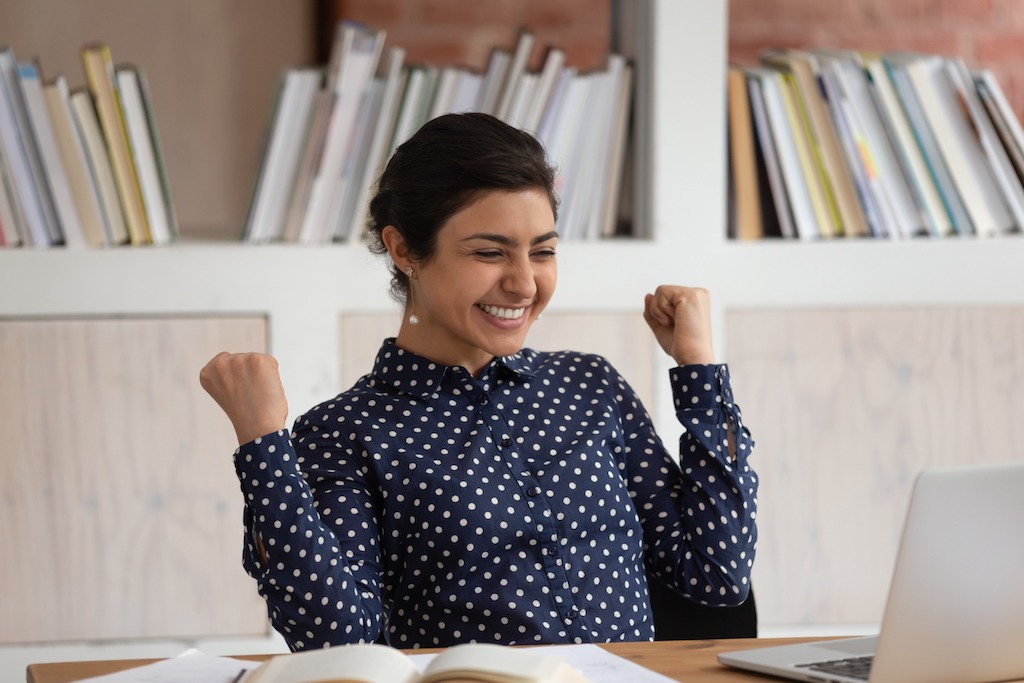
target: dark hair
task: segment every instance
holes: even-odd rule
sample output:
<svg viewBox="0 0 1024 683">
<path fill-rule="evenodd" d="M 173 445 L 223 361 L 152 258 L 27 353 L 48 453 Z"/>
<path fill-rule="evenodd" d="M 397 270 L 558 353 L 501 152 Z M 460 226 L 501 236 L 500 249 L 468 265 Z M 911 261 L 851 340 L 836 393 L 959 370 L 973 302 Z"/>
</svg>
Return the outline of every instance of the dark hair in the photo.
<svg viewBox="0 0 1024 683">
<path fill-rule="evenodd" d="M 515 128 L 490 115 L 481 113 L 445 114 L 426 123 L 409 139 L 397 148 L 378 181 L 376 194 L 370 202 L 369 247 L 375 253 L 384 255 L 387 251 L 380 234 L 387 225 L 394 226 L 402 236 L 412 256 L 425 261 L 433 255 L 438 233 L 447 220 L 489 191 L 538 189 L 546 193 L 557 217 L 557 199 L 554 189 L 555 172 L 540 142 L 530 134 Z M 399 301 L 404 301 L 408 290 L 408 277 L 392 264 L 391 294 Z"/>
</svg>

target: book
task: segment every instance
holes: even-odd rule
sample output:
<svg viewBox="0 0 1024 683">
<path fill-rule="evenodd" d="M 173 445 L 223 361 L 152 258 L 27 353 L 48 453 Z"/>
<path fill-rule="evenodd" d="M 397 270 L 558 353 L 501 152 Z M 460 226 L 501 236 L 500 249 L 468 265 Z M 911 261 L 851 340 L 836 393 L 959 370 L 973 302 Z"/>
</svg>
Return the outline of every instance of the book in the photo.
<svg viewBox="0 0 1024 683">
<path fill-rule="evenodd" d="M 100 200 L 79 131 L 72 112 L 67 82 L 65 76 L 58 76 L 54 81 L 44 86 L 44 92 L 63 166 L 65 170 L 81 228 L 81 234 L 85 244 L 92 247 L 106 246 L 108 242 Z"/>
<path fill-rule="evenodd" d="M 299 233 L 299 241 L 305 243 L 323 243 L 333 236 L 332 217 L 337 215 L 337 205 L 343 195 L 344 167 L 353 145 L 353 131 L 383 48 L 385 32 L 349 22 L 343 22 L 342 47 L 337 75 L 331 95 L 330 106 L 323 142 Z"/>
<path fill-rule="evenodd" d="M 449 112 L 454 113 L 462 113 L 475 111 L 475 105 L 479 99 L 483 81 L 483 74 L 467 69 L 461 69 L 459 73 L 450 101 Z"/>
<path fill-rule="evenodd" d="M 994 125 L 1013 164 L 1019 179 L 1024 183 L 1024 132 L 1019 121 L 996 78 L 991 70 L 982 68 L 972 71 L 976 89 Z"/>
<path fill-rule="evenodd" d="M 405 81 L 406 73 L 404 69 L 405 49 L 400 47 L 389 47 L 382 58 L 376 79 L 381 83 L 380 103 L 377 115 L 377 124 L 374 128 L 367 152 L 363 175 L 358 185 L 358 194 L 355 198 L 349 219 L 348 240 L 352 242 L 360 242 L 366 234 L 368 221 L 371 190 L 379 178 L 388 160 L 388 147 L 393 137 L 402 87 Z"/>
<path fill-rule="evenodd" d="M 428 111 L 427 120 L 431 120 L 454 110 L 453 106 L 456 89 L 461 75 L 465 70 L 461 67 L 449 65 L 439 67 L 437 83 L 433 93 Z"/>
<path fill-rule="evenodd" d="M 0 145 L 10 185 L 9 200 L 12 205 L 12 212 L 19 222 L 22 243 L 27 246 L 40 247 L 49 246 L 57 242 L 55 220 L 40 162 L 28 121 L 20 86 L 17 79 L 17 64 L 12 48 L 0 48 Z"/>
<path fill-rule="evenodd" d="M 837 233 L 849 237 L 864 236 L 870 234 L 850 171 L 845 159 L 825 97 L 825 92 L 819 81 L 819 68 L 816 57 L 808 51 L 791 49 L 767 51 L 761 55 L 761 62 L 792 74 L 795 92 L 807 117 L 810 145 L 820 170 L 827 199 L 834 208 Z"/>
<path fill-rule="evenodd" d="M 730 64 L 727 68 L 727 100 L 729 164 L 732 194 L 735 207 L 733 220 L 735 237 L 740 240 L 759 239 L 763 236 L 763 226 L 752 117 L 745 68 Z"/>
<path fill-rule="evenodd" d="M 600 236 L 605 237 L 614 237 L 618 228 L 618 201 L 626 164 L 626 155 L 629 148 L 630 116 L 630 105 L 632 101 L 634 78 L 634 67 L 623 57 L 623 65 L 612 113 L 611 134 L 604 186 L 600 189 L 598 200 L 601 204 L 600 211 Z"/>
<path fill-rule="evenodd" d="M 152 243 L 152 238 L 136 167 L 134 163 L 124 119 L 120 95 L 109 48 L 105 43 L 93 43 L 82 47 L 81 56 L 87 84 L 94 101 L 98 119 L 107 150 L 131 243 L 135 245 L 143 245 Z"/>
<path fill-rule="evenodd" d="M 616 195 L 623 162 L 628 114 L 625 108 L 629 99 L 632 77 L 632 70 L 624 56 L 611 54 L 606 57 L 606 68 L 598 74 L 596 81 L 594 107 L 589 140 L 583 138 L 577 142 L 588 150 L 583 162 L 588 170 L 582 201 L 586 210 L 582 218 L 582 237 L 589 239 L 612 235 L 614 231 L 614 208 L 606 205 L 606 199 Z"/>
<path fill-rule="evenodd" d="M 780 81 L 782 100 L 787 121 L 792 134 L 803 179 L 810 199 L 818 237 L 830 238 L 836 236 L 838 228 L 835 210 L 818 158 L 813 149 L 810 131 L 805 112 L 797 93 L 794 79 L 790 73 L 780 72 Z"/>
<path fill-rule="evenodd" d="M 309 683 L 328 681 L 351 683 L 464 683 L 471 681 L 478 683 L 587 683 L 583 674 L 560 657 L 540 651 L 489 644 L 470 643 L 450 647 L 431 659 L 421 671 L 408 654 L 387 646 L 376 644 L 355 644 L 274 656 L 259 667 L 247 671 L 241 678 L 241 683 Z"/>
<path fill-rule="evenodd" d="M 34 140 L 54 212 L 56 233 L 51 236 L 56 244 L 63 244 L 70 247 L 82 247 L 85 242 L 74 199 L 56 136 L 43 88 L 42 78 L 37 64 L 33 62 L 20 62 L 17 66 L 18 81 L 21 88 L 28 120 L 30 134 Z"/>
<path fill-rule="evenodd" d="M 284 235 L 289 200 L 294 188 L 304 143 L 308 133 L 317 95 L 323 76 L 321 70 L 316 68 L 294 68 L 287 70 L 281 77 L 270 125 L 265 137 L 266 142 L 244 233 L 244 240 L 255 243 L 264 243 L 281 240 Z"/>
<path fill-rule="evenodd" d="M 991 167 L 999 188 L 1013 218 L 1014 224 L 1010 229 L 1017 231 L 1024 229 L 1024 189 L 1010 159 L 1007 150 L 983 104 L 973 77 L 963 58 L 947 58 L 946 66 L 971 126 Z"/>
<path fill-rule="evenodd" d="M 509 117 L 512 107 L 515 94 L 523 77 L 527 70 L 527 66 L 532 52 L 535 39 L 531 31 L 522 31 L 519 36 L 509 64 L 498 92 L 498 97 L 492 113 L 498 118 L 509 122 Z"/>
<path fill-rule="evenodd" d="M 111 245 L 121 245 L 130 242 L 128 230 L 107 148 L 100 127 L 91 94 L 85 89 L 76 89 L 70 93 L 70 105 L 97 192 L 106 230 L 107 241 Z"/>
<path fill-rule="evenodd" d="M 848 50 L 823 50 L 815 51 L 824 68 L 831 71 L 837 86 L 837 105 L 842 108 L 860 153 L 859 160 L 868 183 L 868 190 L 874 194 L 874 200 L 885 225 L 885 237 L 904 238 L 923 233 L 925 229 L 925 218 L 910 189 L 905 171 L 892 146 L 890 135 L 881 116 L 859 53 Z"/>
<path fill-rule="evenodd" d="M 11 199 L 7 171 L 5 167 L 1 149 L 0 151 L 0 247 L 15 247 L 20 246 L 22 242 L 18 217 L 14 213 L 15 206 Z"/>
<path fill-rule="evenodd" d="M 565 54 L 563 50 L 553 47 L 548 47 L 543 64 L 538 76 L 532 99 L 521 118 L 522 128 L 532 133 L 536 133 L 539 128 L 543 115 L 549 105 L 559 75 L 565 64 Z"/>
<path fill-rule="evenodd" d="M 138 66 L 120 65 L 115 68 L 114 74 L 122 105 L 129 150 L 135 167 L 150 234 L 150 242 L 155 245 L 167 245 L 177 237 L 177 228 L 159 153 L 155 129 L 151 128 L 152 108 L 142 84 L 142 75 Z"/>
<path fill-rule="evenodd" d="M 929 169 L 921 149 L 896 90 L 889 70 L 880 54 L 864 55 L 864 63 L 870 77 L 870 81 L 878 95 L 882 115 L 893 136 L 894 147 L 903 160 L 908 171 L 912 190 L 918 198 L 918 203 L 924 210 L 929 235 L 941 237 L 951 234 L 953 230 L 952 219 L 943 201 L 933 176 Z"/>
<path fill-rule="evenodd" d="M 494 114 L 497 108 L 499 98 L 501 94 L 501 89 L 512 61 L 512 55 L 506 50 L 494 47 L 491 51 L 485 71 L 483 76 L 478 100 L 474 109 L 483 113 Z"/>
<path fill-rule="evenodd" d="M 437 69 L 428 65 L 414 64 L 409 67 L 399 105 L 392 138 L 388 147 L 388 158 L 398 146 L 412 136 L 421 125 L 425 122 L 431 94 L 433 90 L 433 85 L 437 75 Z"/>
<path fill-rule="evenodd" d="M 746 72 L 747 88 L 755 134 L 755 140 L 759 163 L 759 174 L 762 179 L 762 219 L 765 236 L 769 233 L 768 224 L 777 236 L 790 239 L 796 237 L 791 211 L 773 134 L 769 123 L 760 79 Z"/>
<path fill-rule="evenodd" d="M 977 236 L 991 236 L 1007 231 L 1014 225 L 1014 221 L 983 149 L 978 134 L 965 110 L 965 105 L 952 80 L 944 58 L 937 55 L 925 55 L 906 64 L 906 72 L 916 92 L 927 120 L 933 131 L 939 149 L 947 163 L 950 173 L 962 199 Z"/>
<path fill-rule="evenodd" d="M 948 234 L 970 235 L 974 232 L 972 223 L 940 150 L 934 134 L 926 118 L 914 88 L 906 72 L 906 64 L 918 57 L 909 53 L 892 52 L 882 55 L 895 90 L 926 165 L 951 222 L 951 230 Z"/>
<path fill-rule="evenodd" d="M 776 70 L 765 67 L 753 67 L 748 70 L 748 74 L 757 79 L 764 101 L 766 117 L 774 139 L 780 168 L 792 217 L 793 232 L 798 239 L 807 240 L 813 239 L 820 235 L 798 155 L 795 141 L 783 100 L 782 74 Z"/>
</svg>

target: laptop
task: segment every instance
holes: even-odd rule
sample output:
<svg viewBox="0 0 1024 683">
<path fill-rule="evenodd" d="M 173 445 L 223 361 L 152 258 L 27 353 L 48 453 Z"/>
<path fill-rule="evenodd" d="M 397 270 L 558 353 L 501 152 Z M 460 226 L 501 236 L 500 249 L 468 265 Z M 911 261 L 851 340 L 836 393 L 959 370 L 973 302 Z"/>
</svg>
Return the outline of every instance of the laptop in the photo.
<svg viewBox="0 0 1024 683">
<path fill-rule="evenodd" d="M 718 661 L 728 666 L 803 681 L 831 681 L 839 683 L 982 683 L 1024 678 L 1024 462 L 1009 464 L 926 469 L 917 476 L 913 487 L 879 635 L 751 649 L 719 654 Z"/>
</svg>

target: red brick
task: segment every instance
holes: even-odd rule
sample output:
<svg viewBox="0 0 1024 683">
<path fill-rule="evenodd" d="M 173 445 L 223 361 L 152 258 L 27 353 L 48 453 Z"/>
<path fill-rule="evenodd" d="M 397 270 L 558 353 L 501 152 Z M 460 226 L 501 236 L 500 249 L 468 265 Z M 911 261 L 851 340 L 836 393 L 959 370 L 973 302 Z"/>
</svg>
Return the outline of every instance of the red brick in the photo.
<svg viewBox="0 0 1024 683">
<path fill-rule="evenodd" d="M 1011 64 L 1019 62 L 1024 51 L 1024 36 L 1020 33 L 1009 33 L 979 32 L 974 35 L 975 57 L 984 64 L 1006 63 Z"/>
<path fill-rule="evenodd" d="M 468 2 L 464 0 L 419 0 L 413 3 L 418 10 L 418 19 L 426 24 L 439 24 L 455 26 L 475 26 L 483 24 L 516 25 L 520 19 L 520 10 L 514 0 L 474 0 Z"/>
<path fill-rule="evenodd" d="M 854 4 L 857 8 L 849 24 L 873 28 L 874 29 L 888 27 L 894 24 L 912 23 L 916 28 L 923 28 L 933 24 L 936 20 L 932 5 L 935 0 L 903 0 L 896 2 L 889 0 L 859 0 Z"/>
<path fill-rule="evenodd" d="M 858 3 L 846 1 L 800 0 L 788 0 L 784 5 L 783 16 L 787 22 L 807 24 L 808 23 L 842 23 L 855 20 L 858 15 Z"/>
<path fill-rule="evenodd" d="M 543 26 L 549 29 L 573 32 L 608 32 L 611 20 L 611 2 L 588 0 L 560 0 L 556 3 L 549 0 L 528 0 L 518 3 L 522 7 L 524 21 L 532 25 Z"/>
<path fill-rule="evenodd" d="M 374 27 L 380 27 L 398 24 L 404 20 L 407 3 L 402 0 L 335 0 L 334 7 L 335 16 L 340 19 L 349 19 L 361 22 Z"/>
<path fill-rule="evenodd" d="M 994 27 L 995 11 L 995 5 L 993 0 L 934 0 L 935 10 L 947 25 L 960 25 L 966 22 Z"/>
</svg>

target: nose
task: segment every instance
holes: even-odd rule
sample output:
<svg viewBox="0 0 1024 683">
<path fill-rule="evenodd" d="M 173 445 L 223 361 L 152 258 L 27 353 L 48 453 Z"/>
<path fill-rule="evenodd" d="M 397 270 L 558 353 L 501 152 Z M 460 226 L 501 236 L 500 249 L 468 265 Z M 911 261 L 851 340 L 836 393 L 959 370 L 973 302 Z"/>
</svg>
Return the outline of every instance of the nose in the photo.
<svg viewBox="0 0 1024 683">
<path fill-rule="evenodd" d="M 533 299 L 537 291 L 537 287 L 533 265 L 528 255 L 509 260 L 505 275 L 502 282 L 503 289 L 523 300 Z"/>
</svg>

